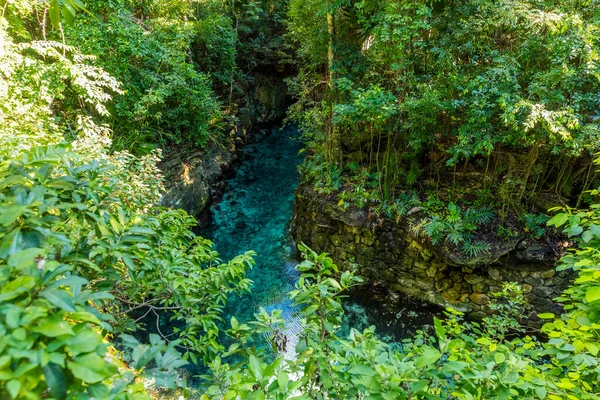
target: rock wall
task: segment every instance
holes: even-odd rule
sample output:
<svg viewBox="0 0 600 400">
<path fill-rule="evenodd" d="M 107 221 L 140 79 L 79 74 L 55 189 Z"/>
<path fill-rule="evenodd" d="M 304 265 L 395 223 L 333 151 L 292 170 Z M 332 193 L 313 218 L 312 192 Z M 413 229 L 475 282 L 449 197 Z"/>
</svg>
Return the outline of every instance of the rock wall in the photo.
<svg viewBox="0 0 600 400">
<path fill-rule="evenodd" d="M 552 301 L 568 285 L 570 278 L 567 272 L 555 272 L 557 255 L 550 245 L 523 238 L 516 238 L 508 242 L 493 244 L 488 254 L 470 259 L 460 256 L 441 246 L 432 246 L 426 239 L 414 237 L 409 229 L 410 221 L 377 220 L 366 211 L 357 209 L 346 211 L 339 210 L 336 199 L 317 194 L 308 186 L 301 186 L 297 189 L 292 224 L 292 234 L 297 242 L 303 242 L 317 252 L 327 252 L 342 269 L 352 270 L 364 277 L 374 292 L 404 295 L 442 306 L 451 306 L 478 318 L 486 313 L 490 294 L 500 290 L 503 282 L 519 282 L 525 293 L 527 317 L 530 322 L 538 321 L 537 312 L 560 312 L 560 307 Z M 419 218 L 415 215 L 408 218 Z"/>
<path fill-rule="evenodd" d="M 236 114 L 237 123 L 233 129 L 216 143 L 211 142 L 205 149 L 186 147 L 168 149 L 163 160 L 159 165 L 165 178 L 166 191 L 161 200 L 161 206 L 184 209 L 199 220 L 200 225 L 206 224 L 210 219 L 209 206 L 213 198 L 217 196 L 222 188 L 219 184 L 234 168 L 235 163 L 239 158 L 243 146 L 250 141 L 260 139 L 269 129 L 260 129 L 260 126 L 281 120 L 285 115 L 289 100 L 287 87 L 284 80 L 285 74 L 269 74 L 257 73 L 247 78 L 249 83 L 242 89 L 246 96 Z"/>
<path fill-rule="evenodd" d="M 189 214 L 198 218 L 201 223 L 207 218 L 207 211 L 213 196 L 213 190 L 216 183 L 230 169 L 237 158 L 242 145 L 247 142 L 247 130 L 239 128 L 230 133 L 227 139 L 216 144 L 211 142 L 205 149 L 197 149 L 185 147 L 171 150 L 159 165 L 164 174 L 166 191 L 161 200 L 161 205 L 168 207 L 185 209 Z"/>
</svg>

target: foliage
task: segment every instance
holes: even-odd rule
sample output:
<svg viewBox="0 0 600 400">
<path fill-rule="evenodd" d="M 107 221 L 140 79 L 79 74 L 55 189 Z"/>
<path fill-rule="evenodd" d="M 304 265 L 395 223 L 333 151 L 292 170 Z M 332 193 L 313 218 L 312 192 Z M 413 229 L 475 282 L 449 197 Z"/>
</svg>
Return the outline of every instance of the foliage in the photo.
<svg viewBox="0 0 600 400">
<path fill-rule="evenodd" d="M 465 211 L 461 211 L 459 207 L 451 202 L 447 207 L 445 215 L 441 216 L 434 214 L 429 218 L 425 218 L 412 228 L 418 234 L 422 233 L 431 239 L 434 245 L 443 242 L 448 242 L 455 246 L 462 245 L 462 250 L 471 257 L 476 256 L 484 252 L 488 249 L 487 244 L 473 240 L 473 234 L 477 229 L 479 225 L 483 225 L 491 222 L 494 216 L 494 212 L 489 207 L 475 208 L 469 208 Z"/>
<path fill-rule="evenodd" d="M 525 225 L 525 231 L 529 233 L 533 237 L 537 239 L 543 237 L 546 232 L 544 228 L 549 219 L 548 215 L 542 214 L 535 214 L 529 213 L 521 217 Z"/>
<path fill-rule="evenodd" d="M 74 48 L 48 39 L 64 32 L 62 23 L 75 15 L 71 7 L 83 10 L 78 1 L 45 2 L 5 1 L 0 22 L 0 389 L 1 398 L 110 399 L 148 398 L 147 385 L 171 388 L 187 386 L 180 368 L 190 363 L 207 367 L 203 398 L 278 399 L 375 398 L 486 399 L 490 398 L 595 399 L 600 394 L 598 361 L 600 320 L 600 204 L 581 210 L 563 209 L 547 222 L 577 241 L 578 247 L 561 259 L 559 270 L 572 269 L 577 277 L 559 299 L 566 312 L 562 315 L 542 314 L 544 337 L 529 337 L 519 322 L 523 312 L 523 292 L 516 284 L 506 283 L 489 304 L 490 314 L 480 322 L 463 320 L 462 313 L 449 308 L 447 316 L 396 347 L 382 342 L 372 328 L 341 337 L 342 297 L 361 280 L 348 271 L 339 271 L 327 254 L 318 254 L 302 245 L 301 277 L 291 296 L 303 320 L 295 348 L 281 311 L 259 311 L 254 322 L 240 323 L 232 317 L 226 330 L 221 315 L 229 294 L 246 292 L 252 286 L 245 273 L 254 264 L 252 251 L 223 263 L 209 241 L 189 231 L 196 222 L 183 211 L 155 207 L 162 190 L 157 151 L 138 157 L 126 151 L 111 153 L 110 98 L 123 92 L 116 79 Z M 471 235 L 493 218 L 493 211 L 480 204 L 467 209 L 432 197 L 423 203 L 417 191 L 397 190 L 400 175 L 409 183 L 426 169 L 412 158 L 436 139 L 442 154 L 436 165 L 450 161 L 457 178 L 456 161 L 488 154 L 498 146 L 523 147 L 537 158 L 537 148 L 570 157 L 589 149 L 596 130 L 589 113 L 593 103 L 595 51 L 588 51 L 596 41 L 595 18 L 580 18 L 570 4 L 509 2 L 498 8 L 483 0 L 454 5 L 411 2 L 357 3 L 290 2 L 290 37 L 301 43 L 300 53 L 306 65 L 299 80 L 322 73 L 322 52 L 328 51 L 326 14 L 338 21 L 334 93 L 300 102 L 306 124 L 312 116 L 325 116 L 309 134 L 335 121 L 339 128 L 367 129 L 367 140 L 346 143 L 359 157 L 343 165 L 324 156 L 325 146 L 319 139 L 308 147 L 316 170 L 331 175 L 319 189 L 326 193 L 343 190 L 342 204 L 372 205 L 391 215 L 409 215 L 422 205 L 430 215 L 421 226 L 433 241 L 462 245 L 471 256 L 483 251 Z M 164 71 L 148 67 L 149 80 L 166 90 L 200 90 L 212 99 L 204 81 L 199 88 L 184 88 L 197 73 L 187 60 L 188 26 L 169 23 L 170 15 L 198 16 L 187 1 L 111 3 L 124 19 L 105 14 L 76 29 L 116 28 L 116 37 L 137 40 L 105 66 L 149 45 L 142 60 L 170 55 Z M 266 3 L 233 3 L 231 11 L 242 30 L 268 15 Z M 252 68 L 259 64 L 252 57 L 271 35 L 244 33 L 255 42 L 242 51 Z M 533 167 L 520 177 L 507 172 L 497 179 L 514 182 L 521 195 L 535 174 Z M 143 111 L 147 114 L 180 102 L 172 91 Z M 559 191 L 569 182 L 567 167 L 561 167 L 554 190 Z M 256 336 L 272 339 L 273 352 L 253 346 Z M 51 12 L 51 20 L 28 28 L 35 13 Z M 529 215 L 525 221 L 536 236 L 543 217 Z M 595 3 L 581 3 L 581 13 L 593 15 Z M 357 76 L 368 78 L 364 88 L 354 85 Z M 396 157 L 396 136 L 401 136 L 402 154 Z M 348 56 L 357 63 L 338 62 L 339 56 Z M 374 161 L 361 159 L 362 147 Z M 313 32 L 323 33 L 320 37 L 302 37 Z M 390 126 L 398 118 L 406 124 Z M 138 37 L 149 34 L 148 44 Z"/>
<path fill-rule="evenodd" d="M 211 357 L 224 348 L 216 342 L 221 311 L 229 293 L 247 291 L 251 282 L 245 278 L 245 271 L 253 264 L 251 252 L 223 264 L 209 241 L 195 236 L 189 229 L 197 222 L 183 211 L 162 210 L 154 206 L 161 194 L 162 184 L 157 166 L 158 154 L 153 153 L 140 157 L 124 152 L 110 153 L 110 130 L 97 121 L 107 115 L 110 92 L 119 93 L 117 81 L 71 47 L 49 41 L 15 44 L 5 30 L 6 20 L 0 22 L 2 67 L 0 164 L 0 398 L 93 398 L 122 399 L 147 398 L 144 382 L 151 380 L 156 385 L 170 388 L 187 385 L 179 369 L 190 361 Z M 130 352 L 131 365 L 123 362 L 123 355 L 113 347 L 119 335 Z M 140 330 L 156 327 L 147 345 L 140 339 Z M 176 321 L 164 332 L 164 319 Z"/>
<path fill-rule="evenodd" d="M 499 4 L 489 0 L 471 0 L 458 4 L 448 1 L 411 1 L 379 2 L 368 0 L 345 2 L 291 0 L 288 38 L 298 45 L 297 62 L 300 72 L 294 86 L 299 102 L 292 110 L 292 117 L 301 123 L 307 135 L 308 155 L 302 178 L 313 186 L 334 189 L 328 182 L 331 162 L 342 179 L 335 192 L 346 202 L 358 190 L 358 204 L 392 203 L 406 190 L 417 190 L 422 195 L 432 190 L 440 197 L 456 204 L 470 201 L 471 189 L 492 190 L 489 205 L 497 209 L 502 221 L 513 210 L 520 215 L 533 213 L 532 201 L 542 193 L 555 204 L 580 203 L 583 198 L 579 194 L 590 188 L 597 178 L 591 164 L 591 153 L 598 151 L 597 90 L 600 84 L 597 67 L 598 21 L 598 3 L 589 1 L 572 2 L 515 0 Z M 366 196 L 358 176 L 364 171 L 377 176 L 377 187 Z M 332 16 L 332 25 L 328 26 L 327 15 Z"/>
<path fill-rule="evenodd" d="M 195 27 L 192 23 L 171 18 L 146 19 L 143 24 L 136 23 L 133 13 L 121 2 L 115 2 L 111 7 L 93 8 L 96 14 L 105 13 L 104 17 L 88 16 L 78 19 L 74 28 L 67 31 L 69 39 L 87 53 L 104 55 L 98 62 L 122 83 L 127 95 L 116 97 L 111 123 L 114 127 L 115 145 L 118 149 L 135 149 L 139 151 L 145 147 L 151 148 L 159 144 L 189 142 L 199 146 L 205 146 L 211 137 L 215 136 L 218 122 L 222 117 L 219 103 L 211 89 L 211 79 L 206 75 L 197 71 L 189 59 L 189 50 L 195 34 Z"/>
<path fill-rule="evenodd" d="M 518 285 L 507 283 L 499 293 L 495 293 L 489 306 L 493 313 L 480 322 L 464 321 L 460 312 L 449 309 L 445 320 L 435 319 L 433 329 L 419 332 L 414 338 L 405 340 L 400 349 L 392 347 L 378 339 L 372 327 L 361 333 L 353 330 L 347 339 L 337 335 L 343 311 L 339 304 L 341 292 L 356 283 L 350 272 L 344 272 L 339 282 L 333 277 L 335 267 L 326 255 L 319 255 L 300 245 L 306 259 L 299 267 L 303 273 L 296 290 L 290 293 L 300 310 L 304 323 L 296 358 L 278 358 L 271 364 L 250 351 L 244 363 L 228 364 L 221 359 L 211 366 L 212 374 L 203 376 L 213 384 L 204 398 L 244 398 L 269 399 L 360 398 L 364 396 L 388 399 L 422 398 L 443 399 L 450 398 L 473 399 L 502 398 L 576 399 L 597 398 L 598 386 L 598 340 L 595 334 L 597 314 L 593 285 L 581 272 L 573 288 L 566 291 L 563 297 L 564 303 L 576 302 L 565 315 L 545 325 L 543 330 L 550 335 L 542 341 L 527 335 L 518 321 L 522 314 L 523 294 Z M 562 260 L 569 269 L 583 260 L 580 250 Z M 554 319 L 552 315 L 541 314 L 541 318 Z M 589 246 L 582 241 L 581 249 Z"/>
</svg>

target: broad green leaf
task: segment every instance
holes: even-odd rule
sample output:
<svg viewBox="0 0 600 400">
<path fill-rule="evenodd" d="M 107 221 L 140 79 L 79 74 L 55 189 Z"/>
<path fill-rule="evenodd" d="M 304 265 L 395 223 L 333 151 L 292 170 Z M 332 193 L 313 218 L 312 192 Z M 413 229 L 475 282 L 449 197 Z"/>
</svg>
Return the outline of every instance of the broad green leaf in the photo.
<svg viewBox="0 0 600 400">
<path fill-rule="evenodd" d="M 427 365 L 433 364 L 439 360 L 442 354 L 436 349 L 431 347 L 426 347 L 422 354 L 417 357 L 415 361 L 415 365 L 419 368 L 421 368 Z"/>
<path fill-rule="evenodd" d="M 556 316 L 552 313 L 539 313 L 541 314 L 537 314 L 538 318 L 543 319 L 552 319 Z"/>
<path fill-rule="evenodd" d="M 21 389 L 21 383 L 19 380 L 13 379 L 6 383 L 6 389 L 8 392 L 11 398 L 14 399 L 18 397 Z"/>
<path fill-rule="evenodd" d="M 64 290 L 60 289 L 47 289 L 40 294 L 53 305 L 63 310 L 68 311 L 75 312 L 73 300 L 73 296 L 72 296 Z"/>
<path fill-rule="evenodd" d="M 67 385 L 65 377 L 63 372 L 60 366 L 56 364 L 52 363 L 47 363 L 43 368 L 44 377 L 52 395 L 55 399 L 60 400 L 66 398 L 67 392 Z"/>
<path fill-rule="evenodd" d="M 538 387 L 535 388 L 535 392 L 539 399 L 544 400 L 542 399 L 546 399 L 547 394 L 547 390 L 543 387 L 538 386 Z"/>
<path fill-rule="evenodd" d="M 0 225 L 4 226 L 8 226 L 14 223 L 23 213 L 26 209 L 26 206 L 14 205 L 2 205 L 0 208 Z"/>
<path fill-rule="evenodd" d="M 12 266 L 18 269 L 20 269 L 31 266 L 35 261 L 36 257 L 44 253 L 44 250 L 39 248 L 30 248 L 28 249 L 22 250 L 15 253 L 10 256 L 8 261 L 8 265 Z"/>
<path fill-rule="evenodd" d="M 262 378 L 262 372 L 261 363 L 259 359 L 253 355 L 252 354 L 249 358 L 249 363 L 248 365 L 249 369 L 256 379 L 258 379 Z"/>
<path fill-rule="evenodd" d="M 83 353 L 88 353 L 96 350 L 100 344 L 101 346 L 102 340 L 99 334 L 91 330 L 83 330 L 85 331 L 78 332 L 75 336 L 71 337 L 67 343 L 68 349 L 70 351 L 76 355 Z"/>
<path fill-rule="evenodd" d="M 59 28 L 60 24 L 60 7 L 59 0 L 50 0 L 49 14 L 52 25 L 57 29 Z"/>
<path fill-rule="evenodd" d="M 494 359 L 496 363 L 497 364 L 501 364 L 505 362 L 506 358 L 506 356 L 502 353 L 495 353 L 494 355 Z"/>
<path fill-rule="evenodd" d="M 558 214 L 557 214 L 548 221 L 547 224 L 548 226 L 553 225 L 556 227 L 559 227 L 563 225 L 568 221 L 569 217 L 569 215 L 565 213 L 560 213 Z"/>
<path fill-rule="evenodd" d="M 587 289 L 585 296 L 588 303 L 591 303 L 600 299 L 600 287 L 598 286 L 594 286 L 596 287 L 591 287 Z"/>
<path fill-rule="evenodd" d="M 360 364 L 353 367 L 348 370 L 348 373 L 355 375 L 363 375 L 372 376 L 376 374 L 376 371 L 372 368 L 366 365 L 365 365 Z"/>
<path fill-rule="evenodd" d="M 68 322 L 64 320 L 59 317 L 53 317 L 48 319 L 42 324 L 31 329 L 34 332 L 36 332 L 48 337 L 56 337 L 64 335 L 74 335 L 72 327 Z"/>
<path fill-rule="evenodd" d="M 94 353 L 83 355 L 75 358 L 75 361 L 70 361 L 67 363 L 68 367 L 75 377 L 87 383 L 91 384 L 99 382 L 107 378 L 116 372 L 116 368 L 107 362 L 101 357 Z"/>
<path fill-rule="evenodd" d="M 280 388 L 285 389 L 286 389 L 289 381 L 289 377 L 287 373 L 283 371 L 279 371 L 277 375 L 277 381 Z"/>
</svg>

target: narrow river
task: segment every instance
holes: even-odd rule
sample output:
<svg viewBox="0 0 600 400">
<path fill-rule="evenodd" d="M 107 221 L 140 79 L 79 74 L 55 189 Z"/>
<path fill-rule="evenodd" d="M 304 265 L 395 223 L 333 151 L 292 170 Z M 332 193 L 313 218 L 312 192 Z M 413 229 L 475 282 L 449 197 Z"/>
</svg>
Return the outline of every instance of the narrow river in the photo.
<svg viewBox="0 0 600 400">
<path fill-rule="evenodd" d="M 284 317 L 289 321 L 289 330 L 294 331 L 299 328 L 287 293 L 293 289 L 299 274 L 295 270 L 298 255 L 289 232 L 289 224 L 292 214 L 294 191 L 299 182 L 297 168 L 304 158 L 298 153 L 302 147 L 298 129 L 294 127 L 273 128 L 270 134 L 260 141 L 246 146 L 243 161 L 233 178 L 229 179 L 222 198 L 212 209 L 213 223 L 199 233 L 213 241 L 223 261 L 249 250 L 257 252 L 255 268 L 247 274 L 255 282 L 252 292 L 240 298 L 232 298 L 225 315 L 227 322 L 233 314 L 240 321 L 249 321 L 260 307 L 270 310 L 281 309 Z M 378 333 L 389 340 L 396 341 L 432 322 L 432 317 L 438 310 L 421 303 L 406 300 L 392 309 L 372 300 L 370 294 L 359 290 L 345 301 L 346 325 L 361 329 L 376 324 Z"/>
</svg>

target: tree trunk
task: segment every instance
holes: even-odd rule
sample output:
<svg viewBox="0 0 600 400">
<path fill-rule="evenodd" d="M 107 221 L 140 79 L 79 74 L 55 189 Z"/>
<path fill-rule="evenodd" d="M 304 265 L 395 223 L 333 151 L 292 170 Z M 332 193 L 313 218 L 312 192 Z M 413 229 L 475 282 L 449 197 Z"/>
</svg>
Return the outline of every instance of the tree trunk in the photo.
<svg viewBox="0 0 600 400">
<path fill-rule="evenodd" d="M 342 159 L 341 148 L 341 141 L 339 129 L 336 128 L 333 119 L 333 107 L 335 99 L 335 76 L 334 71 L 335 47 L 335 38 L 336 32 L 335 21 L 335 17 L 331 9 L 327 14 L 327 20 L 329 40 L 328 53 L 328 77 L 327 81 L 328 89 L 328 114 L 328 130 L 326 140 L 326 145 L 327 149 L 326 154 L 329 162 L 331 162 L 340 168 Z"/>
</svg>

